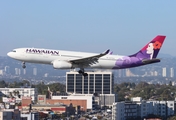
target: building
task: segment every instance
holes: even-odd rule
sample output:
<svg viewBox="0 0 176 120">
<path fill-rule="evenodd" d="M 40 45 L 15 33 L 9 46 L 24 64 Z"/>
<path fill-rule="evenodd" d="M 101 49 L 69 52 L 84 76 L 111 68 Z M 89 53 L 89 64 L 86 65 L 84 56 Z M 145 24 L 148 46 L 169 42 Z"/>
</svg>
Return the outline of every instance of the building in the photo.
<svg viewBox="0 0 176 120">
<path fill-rule="evenodd" d="M 36 112 L 37 111 L 44 112 L 48 114 L 50 111 L 47 110 L 52 110 L 54 112 L 61 113 L 65 113 L 67 110 L 68 107 L 70 107 L 63 104 L 47 104 L 43 105 L 35 104 L 31 106 L 32 110 L 31 112 Z M 29 112 L 28 108 L 29 110 L 29 106 L 22 106 L 22 108 L 21 108 L 23 112 L 24 113 L 28 113 Z M 75 108 L 73 109 L 75 110 Z M 75 115 L 75 111 L 74 112 Z"/>
<path fill-rule="evenodd" d="M 21 73 L 21 69 L 17 68 L 15 68 L 15 75 L 20 75 Z"/>
<path fill-rule="evenodd" d="M 38 104 L 46 104 L 46 95 L 38 95 L 38 101 L 37 99 Z"/>
<path fill-rule="evenodd" d="M 173 79 L 174 75 L 174 68 L 170 68 L 170 77 L 172 77 Z"/>
<path fill-rule="evenodd" d="M 112 110 L 112 119 L 115 120 L 121 120 L 133 118 L 134 119 L 139 118 L 137 117 L 144 118 L 151 114 L 156 115 L 163 116 L 161 117 L 166 117 L 174 115 L 175 108 L 174 101 L 144 101 L 139 97 L 137 97 L 132 99 L 134 101 L 128 102 L 124 102 L 126 101 L 121 102 L 113 103 Z M 123 115 L 124 113 L 124 117 Z"/>
<path fill-rule="evenodd" d="M 52 96 L 52 99 L 50 100 L 46 100 L 47 103 L 51 104 L 55 104 L 59 103 L 58 104 L 60 103 L 68 105 L 71 103 L 72 103 L 74 107 L 79 106 L 81 107 L 83 111 L 90 110 L 92 110 L 94 107 L 94 102 L 93 95 L 89 95 L 77 94 L 74 95 L 73 93 L 72 95 L 66 96 Z"/>
<path fill-rule="evenodd" d="M 162 68 L 162 75 L 163 77 L 167 77 L 166 67 Z"/>
<path fill-rule="evenodd" d="M 20 112 L 18 109 L 3 109 L 5 110 L 1 110 L 0 113 L 0 120 L 12 120 L 13 117 L 13 120 L 20 120 L 21 119 L 20 116 L 21 113 Z"/>
<path fill-rule="evenodd" d="M 133 119 L 137 118 L 137 104 L 133 102 L 125 102 L 125 118 L 128 119 L 133 118 Z"/>
<path fill-rule="evenodd" d="M 26 69 L 23 69 L 23 74 L 26 75 Z"/>
<path fill-rule="evenodd" d="M 28 106 L 29 108 L 30 104 L 32 104 L 32 102 L 31 97 L 22 96 L 21 102 L 21 106 Z"/>
<path fill-rule="evenodd" d="M 100 100 L 96 102 L 98 102 L 98 105 L 102 106 L 101 107 L 105 106 L 112 107 L 112 105 L 116 100 L 117 102 L 117 96 L 118 98 L 117 94 L 101 94 L 97 97 L 95 97 L 99 99 Z"/>
<path fill-rule="evenodd" d="M 150 114 L 153 114 L 153 108 L 152 103 L 149 103 L 145 101 L 140 101 L 142 102 L 138 102 L 136 103 L 138 108 L 137 109 L 137 116 L 141 116 L 139 117 L 144 118 Z"/>
<path fill-rule="evenodd" d="M 86 77 L 83 76 L 77 72 L 73 71 L 66 73 L 66 92 L 68 93 L 75 94 L 92 95 L 94 94 L 97 98 L 96 97 L 96 102 L 101 106 L 107 106 L 111 107 L 114 102 L 117 101 L 117 95 L 113 94 L 114 92 L 114 87 L 113 89 L 114 83 L 114 76 L 112 72 L 108 71 L 106 71 L 86 72 L 89 75 Z"/>
<path fill-rule="evenodd" d="M 84 94 L 92 94 L 96 93 L 101 94 L 113 94 L 113 88 L 114 80 L 114 76 L 112 72 L 87 72 L 88 74 L 88 76 L 86 77 L 83 76 L 77 72 L 71 71 L 66 73 L 66 92 Z"/>
<path fill-rule="evenodd" d="M 4 70 L 0 70 L 0 75 L 4 75 Z"/>
<path fill-rule="evenodd" d="M 165 117 L 169 116 L 174 115 L 175 107 L 174 108 L 175 104 L 174 106 L 174 101 L 147 101 L 148 103 L 152 103 L 153 105 L 153 114 L 158 115 Z"/>
<path fill-rule="evenodd" d="M 21 120 L 39 120 L 39 113 L 37 112 L 31 112 L 29 113 L 22 113 L 21 116 Z M 19 118 L 19 120 L 20 120 L 20 119 Z"/>
<path fill-rule="evenodd" d="M 125 120 L 125 115 L 124 117 L 125 113 L 125 102 L 116 102 L 118 103 L 113 103 L 112 108 L 112 120 Z"/>
<path fill-rule="evenodd" d="M 33 68 L 33 75 L 35 75 L 36 77 L 37 73 L 37 68 Z"/>
<path fill-rule="evenodd" d="M 5 73 L 8 74 L 10 73 L 10 67 L 9 66 L 5 66 L 4 69 Z"/>
<path fill-rule="evenodd" d="M 33 101 L 37 100 L 38 92 L 36 88 L 0 88 L 0 97 L 4 96 L 4 95 L 8 96 L 12 96 L 16 98 L 16 99 L 20 99 L 21 101 L 21 97 L 24 97 L 22 96 L 27 97 L 31 97 L 32 101 Z"/>
</svg>

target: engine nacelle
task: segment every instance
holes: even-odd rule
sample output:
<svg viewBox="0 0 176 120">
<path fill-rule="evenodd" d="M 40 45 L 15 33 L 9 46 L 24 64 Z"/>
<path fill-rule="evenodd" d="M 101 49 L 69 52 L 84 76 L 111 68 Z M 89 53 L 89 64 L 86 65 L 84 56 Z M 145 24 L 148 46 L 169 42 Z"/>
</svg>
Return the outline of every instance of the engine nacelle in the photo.
<svg viewBox="0 0 176 120">
<path fill-rule="evenodd" d="M 62 61 L 56 60 L 53 62 L 53 67 L 56 69 L 71 69 L 72 68 L 72 64 L 66 61 Z"/>
</svg>

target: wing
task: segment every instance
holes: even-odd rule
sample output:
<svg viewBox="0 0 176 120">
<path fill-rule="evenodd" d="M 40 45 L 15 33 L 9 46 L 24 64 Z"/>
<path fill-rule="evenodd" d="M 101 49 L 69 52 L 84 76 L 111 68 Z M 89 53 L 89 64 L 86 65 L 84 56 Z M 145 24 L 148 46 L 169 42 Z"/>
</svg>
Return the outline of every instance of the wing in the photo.
<svg viewBox="0 0 176 120">
<path fill-rule="evenodd" d="M 93 64 L 96 64 L 97 63 L 99 58 L 103 56 L 104 56 L 109 53 L 110 50 L 109 49 L 104 52 L 97 55 L 83 58 L 71 60 L 68 62 L 72 62 L 70 63 L 80 66 L 89 66 Z"/>
</svg>

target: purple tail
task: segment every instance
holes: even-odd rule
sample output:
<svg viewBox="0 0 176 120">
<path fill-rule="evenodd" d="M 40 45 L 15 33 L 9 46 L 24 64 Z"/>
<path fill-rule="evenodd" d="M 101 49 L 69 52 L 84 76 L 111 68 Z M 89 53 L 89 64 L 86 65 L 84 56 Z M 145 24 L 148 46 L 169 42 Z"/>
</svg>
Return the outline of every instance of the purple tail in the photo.
<svg viewBox="0 0 176 120">
<path fill-rule="evenodd" d="M 140 51 L 133 55 L 128 56 L 130 57 L 136 57 L 140 59 L 151 59 L 156 58 L 159 52 L 166 37 L 166 36 L 159 35 L 157 36 L 156 36 L 153 40 L 143 47 Z"/>
</svg>

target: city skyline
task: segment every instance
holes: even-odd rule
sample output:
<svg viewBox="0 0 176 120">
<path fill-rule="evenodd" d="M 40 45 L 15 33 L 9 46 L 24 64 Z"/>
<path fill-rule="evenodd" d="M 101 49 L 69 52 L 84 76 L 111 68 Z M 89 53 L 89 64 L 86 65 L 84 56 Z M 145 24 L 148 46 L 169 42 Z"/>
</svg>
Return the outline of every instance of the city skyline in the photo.
<svg viewBox="0 0 176 120">
<path fill-rule="evenodd" d="M 24 78 L 28 78 L 39 79 L 43 78 L 47 79 L 49 77 L 54 77 L 58 78 L 60 75 L 60 77 L 64 77 L 66 74 L 66 72 L 73 71 L 77 71 L 77 69 L 71 69 L 63 70 L 53 69 L 53 67 L 48 65 L 31 64 L 27 64 L 27 68 L 25 69 L 22 68 L 21 62 L 17 61 L 7 57 L 1 57 L 0 62 L 1 60 L 0 71 L 0 75 L 3 76 L 18 76 Z M 174 79 L 176 76 L 175 77 L 176 72 L 175 61 L 176 58 L 164 58 L 160 63 L 149 65 L 133 68 L 127 69 L 113 70 L 115 76 L 123 78 L 124 77 L 152 77 L 150 76 L 157 77 L 161 77 L 166 78 L 164 77 L 169 77 Z M 94 72 L 95 71 L 113 71 L 111 70 L 93 69 Z M 88 72 L 93 71 L 91 70 L 87 69 L 86 71 Z"/>
</svg>

